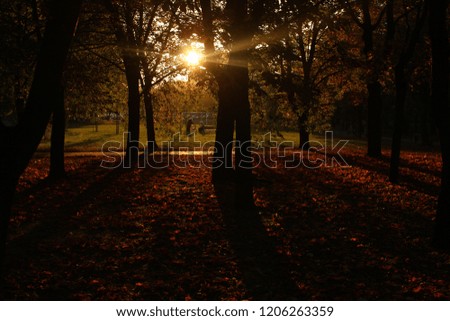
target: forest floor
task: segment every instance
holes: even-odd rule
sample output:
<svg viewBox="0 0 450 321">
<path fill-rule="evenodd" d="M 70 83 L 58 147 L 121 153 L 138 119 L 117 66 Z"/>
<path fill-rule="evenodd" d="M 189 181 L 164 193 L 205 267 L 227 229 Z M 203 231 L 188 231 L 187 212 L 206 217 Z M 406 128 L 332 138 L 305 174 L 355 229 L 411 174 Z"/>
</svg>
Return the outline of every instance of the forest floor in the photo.
<svg viewBox="0 0 450 321">
<path fill-rule="evenodd" d="M 400 185 L 392 185 L 387 179 L 389 161 L 387 151 L 381 160 L 369 159 L 360 149 L 348 148 L 341 153 L 350 166 L 321 166 L 314 169 L 303 166 L 286 169 L 280 161 L 275 168 L 260 165 L 254 171 L 255 177 L 254 196 L 257 207 L 253 210 L 235 210 L 227 196 L 234 186 L 214 186 L 211 181 L 211 171 L 207 166 L 181 168 L 173 165 L 163 169 L 150 168 L 109 170 L 100 167 L 101 157 L 70 157 L 66 159 L 67 179 L 56 181 L 47 180 L 49 158 L 34 158 L 20 181 L 10 228 L 11 233 L 7 248 L 7 264 L 4 299 L 13 300 L 382 300 L 450 300 L 450 255 L 432 250 L 430 246 L 439 185 L 440 156 L 436 153 L 406 152 L 402 154 Z M 311 162 L 320 159 L 324 154 L 312 153 Z"/>
</svg>

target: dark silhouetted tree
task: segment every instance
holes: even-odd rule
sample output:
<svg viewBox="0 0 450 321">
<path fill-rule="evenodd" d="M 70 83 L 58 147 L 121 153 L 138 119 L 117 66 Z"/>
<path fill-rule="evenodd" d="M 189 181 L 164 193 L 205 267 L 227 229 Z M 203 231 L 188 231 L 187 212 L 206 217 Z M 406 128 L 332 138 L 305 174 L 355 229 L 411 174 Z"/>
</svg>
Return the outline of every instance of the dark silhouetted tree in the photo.
<svg viewBox="0 0 450 321">
<path fill-rule="evenodd" d="M 433 243 L 435 247 L 450 250 L 450 125 L 449 90 L 449 68 L 448 21 L 448 0 L 429 0 L 428 3 L 430 10 L 429 21 L 430 35 L 432 47 L 432 110 L 438 130 L 440 140 L 442 155 L 442 173 L 441 192 L 439 196 Z"/>
<path fill-rule="evenodd" d="M 221 12 L 225 22 L 222 26 L 226 34 L 226 40 L 223 44 L 227 51 L 227 62 L 221 62 L 215 47 L 215 19 L 210 0 L 200 0 L 203 19 L 203 32 L 206 57 L 205 67 L 214 76 L 218 85 L 218 110 L 215 149 L 213 165 L 213 176 L 214 180 L 230 177 L 230 173 L 232 161 L 233 135 L 236 131 L 235 167 L 234 167 L 238 183 L 237 200 L 236 204 L 243 206 L 253 206 L 252 169 L 250 150 L 251 144 L 249 89 L 249 50 L 252 44 L 252 39 L 257 31 L 264 10 L 268 10 L 270 1 L 248 1 L 228 0 L 223 8 L 215 7 Z"/>
<path fill-rule="evenodd" d="M 410 65 L 414 55 L 415 49 L 421 37 L 423 27 L 425 24 L 428 12 L 424 1 L 415 1 L 415 3 L 408 7 L 401 5 L 397 2 L 396 4 L 403 8 L 399 16 L 403 18 L 399 22 L 404 22 L 404 26 L 388 26 L 388 30 L 397 30 L 401 27 L 403 27 L 404 36 L 396 42 L 399 49 L 398 58 L 391 58 L 396 60 L 394 68 L 395 98 L 395 108 L 394 129 L 392 141 L 390 167 L 389 179 L 393 184 L 398 182 L 400 154 L 401 147 L 402 129 L 404 125 L 404 111 L 408 88 L 410 75 L 412 67 Z M 400 20 L 394 18 L 394 7 L 386 11 L 387 17 L 387 24 L 393 24 Z M 414 15 L 412 23 L 408 20 Z M 395 5 L 393 0 L 392 6 Z"/>
<path fill-rule="evenodd" d="M 382 4 L 378 2 L 374 3 L 370 0 L 354 1 L 340 0 L 346 13 L 348 13 L 357 27 L 359 27 L 362 33 L 363 53 L 365 58 L 366 80 L 366 84 L 368 95 L 367 103 L 368 115 L 367 154 L 371 157 L 381 157 L 381 144 L 382 134 L 381 130 L 382 100 L 382 93 L 383 89 L 380 80 L 380 75 L 382 71 L 383 60 L 385 57 L 386 50 L 380 50 L 376 45 L 377 43 L 375 35 L 381 32 L 379 29 L 381 23 L 386 9 L 393 0 L 389 0 Z"/>
<path fill-rule="evenodd" d="M 9 152 L 1 154 L 0 163 L 0 214 L 0 232 L 1 260 L 4 256 L 4 246 L 7 238 L 8 224 L 11 212 L 12 201 L 19 178 L 25 169 L 38 146 L 47 127 L 51 114 L 59 103 L 60 91 L 62 76 L 70 44 L 74 35 L 82 2 L 81 0 L 71 0 L 66 2 L 56 1 L 49 2 L 50 7 L 41 47 L 38 56 L 32 84 L 29 93 L 24 112 L 17 126 L 9 129 L 0 123 L 0 138 L 8 145 L 3 147 Z"/>
</svg>

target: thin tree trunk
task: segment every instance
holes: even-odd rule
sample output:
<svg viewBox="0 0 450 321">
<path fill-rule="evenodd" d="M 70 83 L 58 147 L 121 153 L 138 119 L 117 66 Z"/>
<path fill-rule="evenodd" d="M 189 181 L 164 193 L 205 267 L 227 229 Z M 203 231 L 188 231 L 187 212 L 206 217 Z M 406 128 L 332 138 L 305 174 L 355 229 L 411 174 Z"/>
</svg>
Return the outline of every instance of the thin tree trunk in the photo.
<svg viewBox="0 0 450 321">
<path fill-rule="evenodd" d="M 364 0 L 361 5 L 363 14 L 363 21 L 362 25 L 363 33 L 364 51 L 366 58 L 366 62 L 368 70 L 367 80 L 368 102 L 367 100 L 368 117 L 367 153 L 369 157 L 373 157 L 377 158 L 381 156 L 381 133 L 382 93 L 382 88 L 378 76 L 379 72 L 377 63 L 376 54 L 374 51 L 373 35 L 374 31 L 370 10 L 370 1 Z"/>
<path fill-rule="evenodd" d="M 118 43 L 121 49 L 121 54 L 124 64 L 128 90 L 128 122 L 126 152 L 124 162 L 124 167 L 130 167 L 137 163 L 138 159 L 140 143 L 139 142 L 140 118 L 140 103 L 139 82 L 141 77 L 140 70 L 140 58 L 138 54 L 138 48 L 134 33 L 132 32 L 133 18 L 130 11 L 125 11 L 125 17 L 121 16 L 112 0 L 103 0 L 104 4 L 111 14 L 110 18 L 116 37 Z M 121 22 L 124 17 L 126 26 L 124 26 Z"/>
<path fill-rule="evenodd" d="M 402 131 L 404 119 L 404 107 L 407 91 L 407 85 L 405 76 L 404 66 L 402 62 L 401 64 L 397 65 L 395 69 L 395 85 L 396 89 L 395 108 L 394 130 L 393 134 L 391 151 L 390 168 L 389 178 L 390 182 L 394 183 L 398 183 L 400 157 L 401 145 Z"/>
<path fill-rule="evenodd" d="M 0 164 L 0 217 L 0 265 L 3 265 L 5 244 L 7 238 L 8 224 L 11 212 L 12 201 L 19 177 L 25 169 L 38 146 L 45 131 L 51 114 L 58 104 L 58 96 L 63 70 L 68 52 L 76 27 L 81 6 L 82 0 L 69 0 L 67 1 L 53 1 L 50 5 L 50 10 L 34 74 L 33 80 L 23 116 L 15 129 L 1 128 L 1 141 L 8 145 L 3 147 L 10 152 L 2 153 Z"/>
<path fill-rule="evenodd" d="M 432 48 L 432 110 L 436 122 L 440 140 L 442 155 L 442 173 L 441 190 L 438 201 L 433 242 L 434 247 L 450 250 L 450 125 L 450 114 L 448 94 L 449 78 L 449 70 L 448 53 L 449 53 L 447 24 L 448 0 L 430 0 L 428 3 L 430 7 L 429 23 Z"/>
<path fill-rule="evenodd" d="M 50 168 L 49 177 L 53 179 L 65 178 L 64 150 L 65 132 L 65 127 L 66 121 L 65 117 L 64 94 L 64 90 L 61 85 L 60 90 L 58 96 L 59 102 L 59 106 L 53 111 L 52 124 L 51 140 L 50 161 Z"/>
<path fill-rule="evenodd" d="M 420 39 L 421 31 L 426 19 L 428 11 L 426 6 L 418 8 L 415 25 L 410 37 L 407 42 L 405 50 L 401 54 L 398 62 L 395 68 L 395 85 L 396 89 L 395 108 L 395 115 L 394 130 L 392 142 L 391 154 L 390 171 L 389 178 L 392 183 L 398 183 L 401 143 L 402 131 L 404 119 L 404 109 L 407 92 L 408 82 L 406 71 L 407 67 L 413 56 L 416 45 Z"/>
<path fill-rule="evenodd" d="M 303 150 L 308 150 L 310 147 L 310 142 L 309 144 L 310 138 L 310 134 L 307 128 L 306 121 L 307 123 L 307 116 L 305 111 L 298 119 L 299 140 L 299 148 Z"/>
<path fill-rule="evenodd" d="M 144 103 L 146 115 L 145 114 L 146 120 L 147 142 L 147 144 L 148 152 L 152 152 L 159 148 L 158 147 L 156 141 L 156 137 L 154 123 L 154 118 L 153 99 L 152 95 L 149 89 L 144 89 Z"/>
<path fill-rule="evenodd" d="M 140 104 L 139 81 L 140 77 L 139 60 L 138 56 L 131 57 L 130 55 L 123 57 L 128 88 L 128 131 L 125 161 L 125 166 L 132 166 L 137 163 L 138 159 L 139 151 L 140 111 Z"/>
</svg>

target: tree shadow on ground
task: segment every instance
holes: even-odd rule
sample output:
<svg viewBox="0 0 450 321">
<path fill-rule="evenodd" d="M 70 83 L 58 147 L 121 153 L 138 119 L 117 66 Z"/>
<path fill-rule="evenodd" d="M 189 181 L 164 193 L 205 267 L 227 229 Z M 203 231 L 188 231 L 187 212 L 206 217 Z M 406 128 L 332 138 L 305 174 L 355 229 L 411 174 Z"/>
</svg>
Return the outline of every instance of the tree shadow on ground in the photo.
<svg viewBox="0 0 450 321">
<path fill-rule="evenodd" d="M 420 180 L 420 173 L 429 177 L 440 177 L 439 171 L 431 170 L 419 165 L 411 163 L 405 160 L 401 160 L 400 163 L 399 183 L 413 190 L 430 195 L 435 195 L 439 193 L 440 189 L 439 187 L 427 182 Z M 384 155 L 378 159 L 373 159 L 371 158 L 345 154 L 343 156 L 346 162 L 351 166 L 355 166 L 373 172 L 386 176 L 387 181 L 389 177 L 390 158 Z M 336 155 L 327 155 L 331 157 Z M 407 168 L 407 171 L 403 170 Z M 318 153 L 323 155 L 323 153 Z"/>
<path fill-rule="evenodd" d="M 260 213 L 256 207 L 240 209 L 235 203 L 237 190 L 236 182 L 232 180 L 228 181 L 214 182 L 214 188 L 222 213 L 227 236 L 238 262 L 238 267 L 249 295 L 254 300 L 301 300 L 303 297 L 290 275 L 291 268 L 290 263 L 287 258 L 277 252 L 276 244 L 267 234 L 266 229 L 261 220 Z"/>
<path fill-rule="evenodd" d="M 64 206 L 44 212 L 45 216 L 35 222 L 31 222 L 22 227 L 20 234 L 16 235 L 12 235 L 7 243 L 5 276 L 17 266 L 32 266 L 34 261 L 39 261 L 39 254 L 44 243 L 61 240 L 78 231 L 80 218 L 77 217 L 78 211 L 91 202 L 105 190 L 116 182 L 127 171 L 121 168 L 109 171 L 100 178 L 94 181 L 85 189 L 80 191 L 73 199 L 67 200 Z M 58 300 L 71 299 L 71 288 L 51 288 L 39 294 L 40 299 L 49 300 Z M 11 294 L 6 284 L 0 292 L 0 298 L 4 297 L 8 298 Z M 47 186 L 52 187 L 50 180 L 46 180 L 36 185 L 40 187 Z M 37 190 L 32 186 L 32 190 L 23 192 L 26 195 L 34 193 Z M 124 206 L 124 204 L 116 204 L 116 206 Z M 54 189 L 58 189 L 57 183 L 54 187 Z"/>
<path fill-rule="evenodd" d="M 438 254 L 433 253 L 429 243 L 432 227 L 431 219 L 423 216 L 419 209 L 404 209 L 397 201 L 384 198 L 377 189 L 365 187 L 363 183 L 351 180 L 347 180 L 331 171 L 300 168 L 290 175 L 263 170 L 263 175 L 271 178 L 276 182 L 270 195 L 272 201 L 276 200 L 284 209 L 279 211 L 285 237 L 296 258 L 292 258 L 300 263 L 295 270 L 296 279 L 306 283 L 305 288 L 309 299 L 320 300 L 348 300 L 363 299 L 394 300 L 402 299 L 407 300 L 422 299 L 425 282 L 411 291 L 410 283 L 417 279 L 447 279 L 445 272 L 445 260 L 438 259 Z M 287 193 L 285 185 L 299 192 L 297 197 L 302 198 L 302 209 L 297 209 L 289 206 L 289 199 L 282 201 Z M 301 188 L 300 183 L 307 193 L 301 192 Z M 270 197 L 265 190 L 263 196 Z M 316 190 L 314 196 L 308 193 Z M 296 182 L 291 179 L 295 174 Z M 325 183 L 332 181 L 333 185 Z"/>
</svg>

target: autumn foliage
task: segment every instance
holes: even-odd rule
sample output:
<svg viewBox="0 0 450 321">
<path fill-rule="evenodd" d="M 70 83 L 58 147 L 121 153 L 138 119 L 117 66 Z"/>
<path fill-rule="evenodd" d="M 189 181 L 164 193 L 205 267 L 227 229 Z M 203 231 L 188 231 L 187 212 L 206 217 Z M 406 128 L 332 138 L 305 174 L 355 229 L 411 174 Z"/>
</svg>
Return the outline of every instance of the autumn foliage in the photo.
<svg viewBox="0 0 450 321">
<path fill-rule="evenodd" d="M 436 153 L 406 152 L 400 170 L 402 184 L 394 185 L 387 181 L 389 163 L 387 155 L 379 160 L 368 159 L 363 150 L 349 148 L 342 154 L 351 167 L 323 167 L 316 169 L 301 167 L 293 169 L 259 167 L 255 169 L 254 194 L 257 207 L 253 210 L 236 210 L 233 201 L 233 182 L 212 185 L 210 169 L 204 168 L 179 168 L 172 166 L 166 169 L 105 170 L 99 167 L 100 159 L 96 157 L 67 157 L 68 180 L 47 181 L 48 158 L 35 158 L 20 182 L 11 225 L 11 235 L 7 247 L 6 299 L 53 300 L 274 300 L 419 300 L 450 299 L 449 278 L 450 256 L 434 251 L 430 248 L 433 221 L 440 181 L 439 177 L 440 159 Z"/>
</svg>

